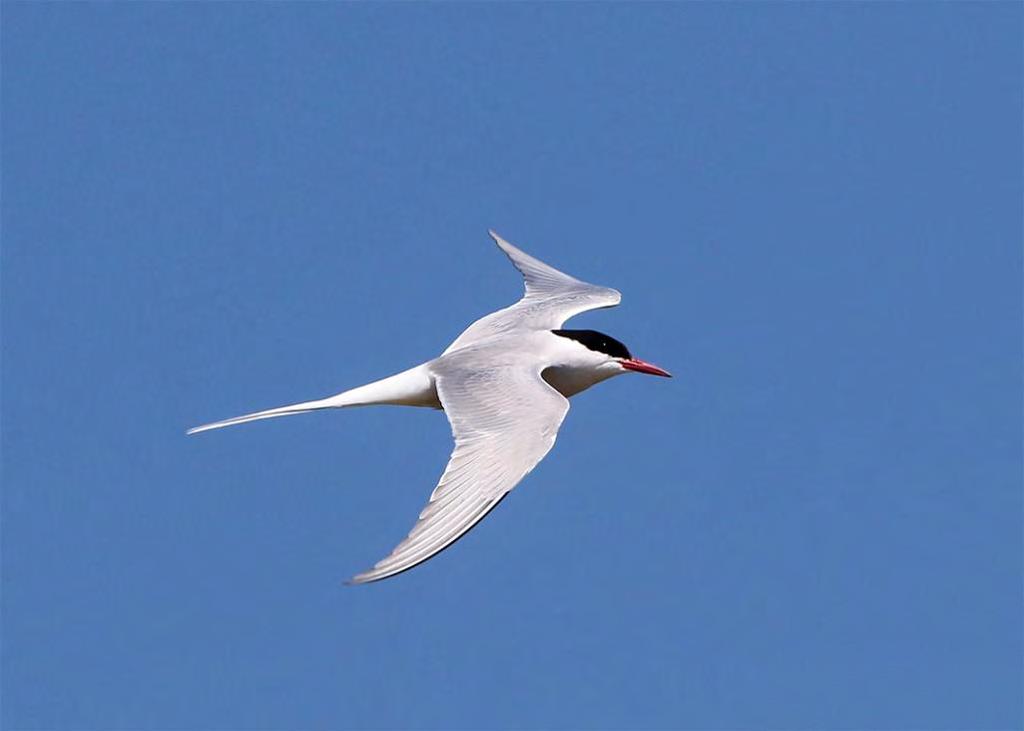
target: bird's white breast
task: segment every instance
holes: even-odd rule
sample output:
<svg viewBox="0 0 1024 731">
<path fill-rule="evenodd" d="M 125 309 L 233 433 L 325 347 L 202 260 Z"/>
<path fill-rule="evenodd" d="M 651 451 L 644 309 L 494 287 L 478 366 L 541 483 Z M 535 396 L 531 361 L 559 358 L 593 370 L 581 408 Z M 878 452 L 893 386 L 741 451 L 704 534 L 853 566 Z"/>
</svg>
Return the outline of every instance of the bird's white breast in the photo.
<svg viewBox="0 0 1024 731">
<path fill-rule="evenodd" d="M 582 368 L 571 366 L 552 366 L 542 371 L 542 378 L 566 398 L 576 395 L 594 385 L 611 377 L 616 374 L 587 367 Z"/>
</svg>

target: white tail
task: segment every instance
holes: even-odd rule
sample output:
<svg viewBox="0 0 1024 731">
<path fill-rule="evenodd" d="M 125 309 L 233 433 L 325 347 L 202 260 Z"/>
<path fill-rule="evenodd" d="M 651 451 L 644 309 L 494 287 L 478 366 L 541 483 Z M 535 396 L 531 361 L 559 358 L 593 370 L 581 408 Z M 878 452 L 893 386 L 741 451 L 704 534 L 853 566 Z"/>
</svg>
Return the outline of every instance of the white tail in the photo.
<svg viewBox="0 0 1024 731">
<path fill-rule="evenodd" d="M 309 412 L 324 409 L 379 404 L 403 405 L 441 408 L 436 391 L 433 377 L 425 364 L 395 375 L 327 398 L 299 403 L 252 413 L 195 427 L 186 431 L 188 435 L 233 425 L 264 419 Z"/>
<path fill-rule="evenodd" d="M 332 407 L 331 398 L 310 401 L 257 412 L 203 425 L 189 429 L 186 433 L 190 435 L 201 432 L 242 423 L 281 416 L 310 412 L 316 410 Z"/>
</svg>

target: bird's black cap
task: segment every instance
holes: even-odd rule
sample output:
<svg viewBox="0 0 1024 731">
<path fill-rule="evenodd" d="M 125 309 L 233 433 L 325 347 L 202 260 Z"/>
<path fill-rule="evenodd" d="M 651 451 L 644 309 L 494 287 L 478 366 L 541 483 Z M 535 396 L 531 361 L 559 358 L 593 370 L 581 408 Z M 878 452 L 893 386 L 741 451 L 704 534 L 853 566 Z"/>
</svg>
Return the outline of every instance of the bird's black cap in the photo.
<svg viewBox="0 0 1024 731">
<path fill-rule="evenodd" d="M 560 329 L 551 331 L 556 335 L 578 341 L 590 350 L 603 353 L 615 358 L 631 359 L 632 355 L 624 344 L 610 336 L 593 330 L 582 330 Z"/>
</svg>

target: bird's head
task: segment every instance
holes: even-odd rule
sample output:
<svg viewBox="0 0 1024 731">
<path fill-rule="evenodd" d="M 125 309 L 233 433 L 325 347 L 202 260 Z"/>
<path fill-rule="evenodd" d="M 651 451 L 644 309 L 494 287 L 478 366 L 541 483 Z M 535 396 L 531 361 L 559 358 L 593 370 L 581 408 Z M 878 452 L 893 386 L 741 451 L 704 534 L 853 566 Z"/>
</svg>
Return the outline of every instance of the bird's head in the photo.
<svg viewBox="0 0 1024 731">
<path fill-rule="evenodd" d="M 623 343 L 608 335 L 592 330 L 570 330 L 562 329 L 552 331 L 555 335 L 575 341 L 584 347 L 588 352 L 581 352 L 588 365 L 602 371 L 606 371 L 609 377 L 630 371 L 671 378 L 671 374 L 657 366 L 634 357 Z"/>
</svg>

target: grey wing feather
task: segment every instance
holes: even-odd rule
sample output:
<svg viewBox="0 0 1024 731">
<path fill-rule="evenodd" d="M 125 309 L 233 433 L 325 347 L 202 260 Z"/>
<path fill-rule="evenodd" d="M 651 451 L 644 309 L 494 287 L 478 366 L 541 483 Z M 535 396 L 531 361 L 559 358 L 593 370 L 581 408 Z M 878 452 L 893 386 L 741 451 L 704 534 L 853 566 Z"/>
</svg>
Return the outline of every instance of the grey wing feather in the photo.
<svg viewBox="0 0 1024 731">
<path fill-rule="evenodd" d="M 490 235 L 524 277 L 525 289 L 524 297 L 513 305 L 485 316 L 472 324 L 446 349 L 447 353 L 495 335 L 519 328 L 532 329 L 558 329 L 572 316 L 589 310 L 615 306 L 621 301 L 621 295 L 617 290 L 584 282 L 568 275 L 527 254 L 491 231 Z"/>
<path fill-rule="evenodd" d="M 463 367 L 447 365 L 437 376 L 437 391 L 451 424 L 455 445 L 446 469 L 409 535 L 386 557 L 369 570 L 353 578 L 351 583 L 367 583 L 392 576 L 422 563 L 453 543 L 481 520 L 539 463 L 552 447 L 569 405 L 567 400 L 545 382 L 536 366 L 518 365 L 491 370 Z"/>
</svg>

